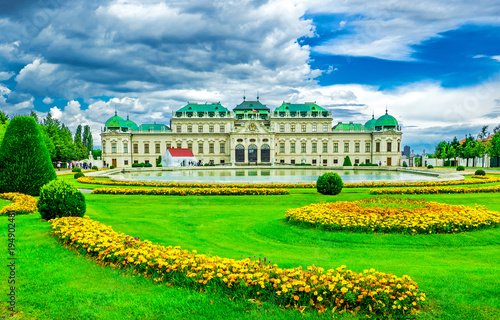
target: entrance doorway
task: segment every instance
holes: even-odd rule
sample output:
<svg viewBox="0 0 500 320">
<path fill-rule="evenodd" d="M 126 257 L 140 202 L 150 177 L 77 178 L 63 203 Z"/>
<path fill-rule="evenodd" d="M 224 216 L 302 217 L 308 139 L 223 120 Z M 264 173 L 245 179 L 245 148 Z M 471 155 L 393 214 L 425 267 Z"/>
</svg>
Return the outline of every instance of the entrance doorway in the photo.
<svg viewBox="0 0 500 320">
<path fill-rule="evenodd" d="M 387 159 L 387 164 L 388 166 L 392 166 L 392 159 L 393 158 L 389 157 Z"/>
<path fill-rule="evenodd" d="M 117 159 L 112 159 L 112 164 L 116 169 L 117 165 Z"/>
</svg>

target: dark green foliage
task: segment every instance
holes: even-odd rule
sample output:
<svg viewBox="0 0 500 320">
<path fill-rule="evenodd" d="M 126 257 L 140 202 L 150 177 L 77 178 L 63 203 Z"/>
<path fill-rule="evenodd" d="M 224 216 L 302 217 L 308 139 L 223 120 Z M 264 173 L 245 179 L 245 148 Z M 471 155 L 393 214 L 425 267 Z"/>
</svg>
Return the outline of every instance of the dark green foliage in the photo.
<svg viewBox="0 0 500 320">
<path fill-rule="evenodd" d="M 115 167 L 116 166 L 112 165 L 108 168 L 111 169 L 115 169 Z"/>
<path fill-rule="evenodd" d="M 38 203 L 38 211 L 40 212 L 42 219 L 49 220 L 61 217 L 72 216 L 83 217 L 85 213 L 86 209 L 85 199 L 82 193 L 75 187 L 71 184 L 63 180 L 54 180 L 42 187 L 40 191 L 40 197 Z"/>
<path fill-rule="evenodd" d="M 78 178 L 86 176 L 83 174 L 85 173 L 79 172 L 77 172 L 76 174 L 75 172 L 74 179 L 78 179 Z"/>
<path fill-rule="evenodd" d="M 427 168 L 429 169 L 433 169 L 434 168 L 433 165 L 428 165 Z"/>
<path fill-rule="evenodd" d="M 156 166 L 158 167 L 161 166 L 162 156 L 160 155 L 157 160 L 156 162 Z"/>
<path fill-rule="evenodd" d="M 93 170 L 98 170 L 98 167 L 97 166 L 93 166 L 92 169 Z"/>
<path fill-rule="evenodd" d="M 86 148 L 88 151 L 93 150 L 93 140 L 89 125 L 85 125 L 84 127 L 83 138 L 83 144 Z"/>
<path fill-rule="evenodd" d="M 457 166 L 456 171 L 464 171 L 465 169 L 465 167 L 460 165 L 461 166 Z"/>
<path fill-rule="evenodd" d="M 147 163 L 146 165 L 145 163 L 145 167 L 152 167 L 152 164 L 151 163 Z"/>
<path fill-rule="evenodd" d="M 162 164 L 158 164 L 157 167 L 162 167 Z"/>
<path fill-rule="evenodd" d="M 349 156 L 346 156 L 343 163 L 343 166 L 352 166 L 351 160 L 350 160 Z"/>
<path fill-rule="evenodd" d="M 7 127 L 4 138 L 0 147 L 0 192 L 18 192 L 34 196 L 38 196 L 40 192 L 40 187 L 52 180 L 56 178 L 56 174 L 39 128 L 34 119 L 28 116 L 20 116 L 12 119 Z"/>
<path fill-rule="evenodd" d="M 356 164 L 355 162 L 354 166 L 358 166 L 357 162 Z"/>
<path fill-rule="evenodd" d="M 341 191 L 343 186 L 343 182 L 340 176 L 336 173 L 328 172 L 320 176 L 319 175 L 316 185 L 318 192 L 325 195 L 338 195 Z"/>
<path fill-rule="evenodd" d="M 72 170 L 72 172 L 81 172 L 81 168 L 79 167 L 74 167 Z"/>
<path fill-rule="evenodd" d="M 479 169 L 475 171 L 475 175 L 484 176 L 486 175 L 485 171 L 481 169 Z"/>
<path fill-rule="evenodd" d="M 296 163 L 295 166 L 311 166 L 311 164 L 309 163 Z"/>
<path fill-rule="evenodd" d="M 403 163 L 403 167 L 408 167 L 407 163 L 406 162 L 405 160 Z"/>
<path fill-rule="evenodd" d="M 134 163 L 133 162 L 132 167 L 143 167 L 148 166 L 144 163 Z"/>
</svg>

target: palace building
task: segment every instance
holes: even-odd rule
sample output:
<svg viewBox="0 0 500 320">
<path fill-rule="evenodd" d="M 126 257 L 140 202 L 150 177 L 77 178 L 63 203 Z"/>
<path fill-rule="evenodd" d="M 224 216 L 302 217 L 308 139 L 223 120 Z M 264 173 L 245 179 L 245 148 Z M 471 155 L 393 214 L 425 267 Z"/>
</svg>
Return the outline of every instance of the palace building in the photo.
<svg viewBox="0 0 500 320">
<path fill-rule="evenodd" d="M 387 166 L 396 166 L 400 164 L 402 131 L 396 119 L 387 113 L 377 119 L 373 117 L 365 123 L 338 123 L 332 126 L 332 114 L 312 101 L 300 104 L 284 103 L 273 111 L 261 103 L 258 96 L 256 101 L 249 101 L 245 99 L 231 111 L 219 103 L 189 103 L 172 114 L 170 125 L 160 124 L 143 124 L 139 126 L 128 118 L 124 120 L 115 113 L 106 123 L 101 133 L 102 147 L 102 158 L 105 165 L 112 165 L 116 167 L 131 167 L 133 163 L 150 163 L 155 167 L 158 157 L 164 154 L 168 148 L 189 148 L 197 159 L 203 162 L 218 165 L 292 164 L 305 163 L 315 166 L 342 166 L 346 156 L 350 157 L 352 164 L 371 163 Z"/>
</svg>

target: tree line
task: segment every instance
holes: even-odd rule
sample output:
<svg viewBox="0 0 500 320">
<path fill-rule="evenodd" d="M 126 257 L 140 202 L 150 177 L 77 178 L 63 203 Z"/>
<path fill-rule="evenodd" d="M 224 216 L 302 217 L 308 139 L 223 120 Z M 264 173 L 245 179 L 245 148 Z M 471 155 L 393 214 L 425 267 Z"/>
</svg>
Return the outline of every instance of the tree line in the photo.
<svg viewBox="0 0 500 320">
<path fill-rule="evenodd" d="M 450 161 L 452 159 L 457 160 L 457 158 L 466 159 L 467 163 L 466 166 L 469 166 L 469 159 L 472 159 L 472 165 L 474 168 L 477 158 L 483 157 L 487 154 L 492 158 L 500 157 L 500 124 L 493 129 L 493 135 L 491 140 L 489 139 L 490 133 L 486 124 L 482 128 L 480 133 L 474 138 L 470 133 L 462 143 L 455 137 L 451 142 L 443 141 L 436 146 L 435 157 L 441 159 Z"/>
<path fill-rule="evenodd" d="M 89 151 L 93 149 L 93 139 L 89 125 L 79 125 L 74 136 L 66 125 L 57 119 L 53 118 L 50 111 L 43 120 L 39 120 L 38 116 L 35 112 L 31 111 L 30 117 L 34 118 L 40 129 L 44 141 L 49 153 L 52 162 L 68 162 L 74 160 L 80 160 L 87 159 L 89 155 Z M 10 120 L 5 113 L 0 110 L 0 145 Z"/>
</svg>

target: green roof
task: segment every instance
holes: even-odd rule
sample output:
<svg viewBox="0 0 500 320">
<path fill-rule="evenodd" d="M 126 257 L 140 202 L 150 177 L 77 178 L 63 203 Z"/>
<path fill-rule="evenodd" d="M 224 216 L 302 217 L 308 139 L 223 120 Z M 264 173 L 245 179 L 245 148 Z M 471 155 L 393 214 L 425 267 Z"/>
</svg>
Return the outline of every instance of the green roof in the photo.
<svg viewBox="0 0 500 320">
<path fill-rule="evenodd" d="M 362 124 L 358 123 L 339 123 L 334 127 L 333 131 L 336 132 L 347 132 L 356 131 L 358 132 L 363 131 L 364 127 Z"/>
<path fill-rule="evenodd" d="M 328 112 L 327 110 L 321 107 L 314 103 L 295 104 L 287 103 L 283 103 L 282 105 L 274 110 L 274 112 L 310 112 L 308 111 L 315 112 L 313 111 L 322 112 Z"/>
<path fill-rule="evenodd" d="M 390 114 L 389 116 L 386 109 L 386 114 L 378 118 L 375 124 L 375 127 L 376 129 L 384 127 L 387 128 L 397 128 L 398 124 L 397 120 L 392 116 Z"/>
<path fill-rule="evenodd" d="M 193 103 L 189 103 L 185 106 L 175 112 L 229 112 L 229 110 L 221 105 L 220 102 L 218 103 L 207 103 L 203 104 Z"/>
<path fill-rule="evenodd" d="M 139 129 L 138 125 L 134 122 L 130 120 L 129 121 L 129 117 L 127 114 L 127 120 L 125 121 L 128 128 L 130 128 L 132 130 L 137 130 Z"/>
<path fill-rule="evenodd" d="M 115 115 L 107 120 L 105 124 L 105 127 L 108 128 L 127 128 L 127 124 L 125 120 L 117 115 L 117 113 L 115 110 Z"/>
<path fill-rule="evenodd" d="M 365 126 L 364 124 L 365 129 L 369 130 L 373 130 L 375 128 L 375 124 L 377 120 L 375 119 L 373 115 L 372 114 L 372 119 L 368 120 L 365 124 Z"/>
<path fill-rule="evenodd" d="M 267 105 L 262 104 L 261 102 L 257 100 L 258 101 L 244 101 L 233 109 L 233 111 L 251 111 L 256 110 L 260 112 L 261 111 L 265 111 L 269 112 L 271 110 L 265 106 Z"/>
<path fill-rule="evenodd" d="M 162 124 L 158 124 L 154 123 L 155 124 L 143 124 L 139 126 L 140 130 L 145 131 L 169 131 L 169 129 L 166 125 Z"/>
</svg>

